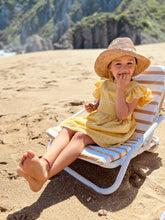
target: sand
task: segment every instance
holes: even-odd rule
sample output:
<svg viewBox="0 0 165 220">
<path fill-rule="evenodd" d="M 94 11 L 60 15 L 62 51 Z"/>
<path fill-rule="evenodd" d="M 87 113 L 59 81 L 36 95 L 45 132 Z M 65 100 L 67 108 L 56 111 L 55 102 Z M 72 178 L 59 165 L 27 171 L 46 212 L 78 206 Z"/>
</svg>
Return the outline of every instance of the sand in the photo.
<svg viewBox="0 0 165 220">
<path fill-rule="evenodd" d="M 118 190 L 112 194 L 107 196 L 100 195 L 82 184 L 64 171 L 61 172 L 46 183 L 40 192 L 36 193 L 32 192 L 25 180 L 17 175 L 16 170 L 21 156 L 29 149 L 34 150 L 38 156 L 42 156 L 46 150 L 46 146 L 49 139 L 44 131 L 50 127 L 55 126 L 61 121 L 81 109 L 85 103 L 93 101 L 92 92 L 94 88 L 94 83 L 99 79 L 94 72 L 93 66 L 96 58 L 102 50 L 97 48 L 96 50 L 65 50 L 41 52 L 5 57 L 0 57 L 0 165 L 0 220 L 8 219 L 27 220 L 37 219 L 48 220 L 75 220 L 94 220 L 98 219 L 121 220 L 158 220 L 165 209 L 165 140 L 164 136 L 165 122 L 162 122 L 155 133 L 160 139 L 159 148 L 153 153 L 145 152 L 132 160 L 124 179 Z M 112 182 L 117 172 L 117 168 L 113 171 L 98 167 L 76 159 L 73 165 L 79 169 L 86 173 L 91 173 L 96 182 L 103 186 L 108 186 L 108 181 Z M 165 65 L 165 43 L 155 44 L 137 46 L 137 49 L 152 60 L 152 64 L 158 64 Z M 100 210 L 104 210 L 106 215 L 99 216 Z M 161 111 L 164 113 L 164 106 Z"/>
</svg>

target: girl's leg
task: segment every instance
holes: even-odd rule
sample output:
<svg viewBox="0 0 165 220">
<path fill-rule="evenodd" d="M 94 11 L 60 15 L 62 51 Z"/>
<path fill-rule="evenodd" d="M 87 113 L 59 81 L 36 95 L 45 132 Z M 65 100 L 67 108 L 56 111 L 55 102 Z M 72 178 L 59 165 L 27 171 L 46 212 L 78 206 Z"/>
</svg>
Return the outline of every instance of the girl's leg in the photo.
<svg viewBox="0 0 165 220">
<path fill-rule="evenodd" d="M 40 178 L 36 178 L 35 174 L 31 175 L 32 171 L 32 170 L 29 171 L 31 172 L 24 172 L 22 176 L 27 180 L 29 184 L 31 189 L 34 191 L 39 191 L 42 187 L 45 181 L 49 178 L 53 176 L 62 170 L 67 166 L 73 162 L 80 154 L 86 145 L 90 144 L 94 144 L 94 141 L 88 136 L 80 132 L 76 132 L 70 141 L 68 145 L 64 148 L 63 149 L 57 158 L 54 162 L 50 170 L 49 171 L 48 165 L 47 162 L 43 160 L 41 160 L 40 161 L 42 168 L 46 170 L 47 176 L 43 178 L 40 177 L 38 173 L 38 177 Z M 34 169 L 34 165 L 31 165 L 31 169 L 33 169 Z M 49 161 L 49 158 L 47 154 L 47 158 Z M 36 171 L 37 169 L 39 170 L 37 166 L 36 167 Z M 34 155 L 34 161 L 35 159 L 36 155 L 35 157 Z"/>
<path fill-rule="evenodd" d="M 64 127 L 61 131 L 53 141 L 47 152 L 45 153 L 43 157 L 46 158 L 48 157 L 49 159 L 50 164 L 54 164 L 53 163 L 57 157 L 63 149 L 70 141 L 72 137 L 76 132 L 71 130 L 72 129 L 66 128 Z M 29 155 L 26 153 L 25 153 L 22 158 L 20 164 L 21 165 L 23 165 L 25 160 L 30 156 L 31 158 L 31 155 Z"/>
<path fill-rule="evenodd" d="M 50 163 L 50 165 L 52 165 L 58 156 L 68 144 L 72 138 L 73 136 L 76 132 L 77 131 L 74 131 L 68 128 L 64 127 L 62 130 L 53 141 L 47 152 L 45 153 L 43 157 L 47 159 Z"/>
<path fill-rule="evenodd" d="M 80 132 L 76 132 L 69 143 L 63 151 L 62 151 L 53 164 L 50 170 L 49 171 L 48 178 L 52 177 L 53 176 L 62 170 L 67 166 L 71 164 L 74 160 L 78 158 L 78 157 L 81 153 L 85 146 L 89 144 L 95 144 L 95 143 L 89 136 L 84 134 Z"/>
<path fill-rule="evenodd" d="M 27 181 L 33 183 L 29 186 L 32 186 L 33 190 L 34 191 L 38 191 L 38 186 L 37 188 L 35 187 L 34 189 L 33 185 L 35 186 L 41 182 L 45 183 L 44 182 L 48 179 L 48 172 L 49 168 L 48 164 L 45 160 L 41 159 L 38 158 L 33 151 L 28 151 L 28 152 L 24 154 L 20 162 L 17 172 L 19 175 L 24 177 Z M 43 157 L 49 160 L 50 162 L 50 164 L 52 164 L 61 152 L 64 149 L 71 139 L 75 132 L 67 128 L 63 128 L 61 132 L 59 134 L 54 140 L 50 147 L 46 153 Z"/>
</svg>

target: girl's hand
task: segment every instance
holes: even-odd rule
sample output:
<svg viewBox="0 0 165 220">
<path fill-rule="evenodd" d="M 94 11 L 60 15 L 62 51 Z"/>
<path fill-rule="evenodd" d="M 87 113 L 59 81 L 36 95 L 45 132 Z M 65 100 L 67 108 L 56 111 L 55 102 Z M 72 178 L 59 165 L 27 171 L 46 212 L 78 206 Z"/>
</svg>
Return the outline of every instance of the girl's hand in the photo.
<svg viewBox="0 0 165 220">
<path fill-rule="evenodd" d="M 131 79 L 131 75 L 128 73 L 124 73 L 118 76 L 117 87 L 123 90 L 126 88 L 129 83 Z"/>
<path fill-rule="evenodd" d="M 90 103 L 88 104 L 86 104 L 85 107 L 86 111 L 89 113 L 93 112 L 92 111 L 96 110 L 96 106 Z"/>
</svg>

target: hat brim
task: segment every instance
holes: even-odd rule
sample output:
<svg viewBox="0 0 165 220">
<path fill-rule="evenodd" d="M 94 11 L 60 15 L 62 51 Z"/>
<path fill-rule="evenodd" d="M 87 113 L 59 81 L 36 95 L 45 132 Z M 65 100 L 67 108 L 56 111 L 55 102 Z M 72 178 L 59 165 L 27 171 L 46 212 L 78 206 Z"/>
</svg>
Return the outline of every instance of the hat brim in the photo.
<svg viewBox="0 0 165 220">
<path fill-rule="evenodd" d="M 99 76 L 106 79 L 109 79 L 110 76 L 109 75 L 108 65 L 114 60 L 122 56 L 128 55 L 136 58 L 137 60 L 136 71 L 134 72 L 134 76 L 139 74 L 143 72 L 149 66 L 151 62 L 149 59 L 142 55 L 133 51 L 129 51 L 118 49 L 112 49 L 110 50 L 108 49 L 106 50 L 100 54 L 96 60 L 95 65 L 94 67 L 97 74 Z"/>
</svg>

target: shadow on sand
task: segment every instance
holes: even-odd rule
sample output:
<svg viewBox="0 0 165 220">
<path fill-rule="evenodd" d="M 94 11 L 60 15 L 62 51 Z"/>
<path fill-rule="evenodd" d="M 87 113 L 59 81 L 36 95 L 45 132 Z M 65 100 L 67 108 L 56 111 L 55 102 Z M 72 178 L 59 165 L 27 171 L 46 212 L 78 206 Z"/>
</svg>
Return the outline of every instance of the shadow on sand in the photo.
<svg viewBox="0 0 165 220">
<path fill-rule="evenodd" d="M 91 189 L 84 185 L 64 171 L 63 171 L 58 175 L 52 178 L 39 198 L 36 202 L 31 205 L 24 208 L 18 211 L 8 215 L 7 220 L 33 220 L 39 217 L 43 210 L 58 203 L 68 199 L 69 197 L 76 196 L 83 205 L 87 207 L 90 211 L 97 212 L 101 208 L 112 212 L 123 209 L 130 204 L 135 198 L 140 188 L 144 182 L 146 177 L 162 165 L 161 160 L 156 153 L 145 152 L 132 160 L 128 168 L 122 183 L 117 191 L 107 196 L 101 195 L 95 192 Z M 79 170 L 80 173 L 85 175 L 86 177 L 89 176 L 90 180 L 92 180 L 99 185 L 103 187 L 107 187 L 111 185 L 115 179 L 119 169 L 118 168 L 112 169 L 108 169 L 102 168 L 84 161 L 76 160 L 72 165 L 73 169 Z M 90 201 L 87 199 L 90 198 Z"/>
</svg>

